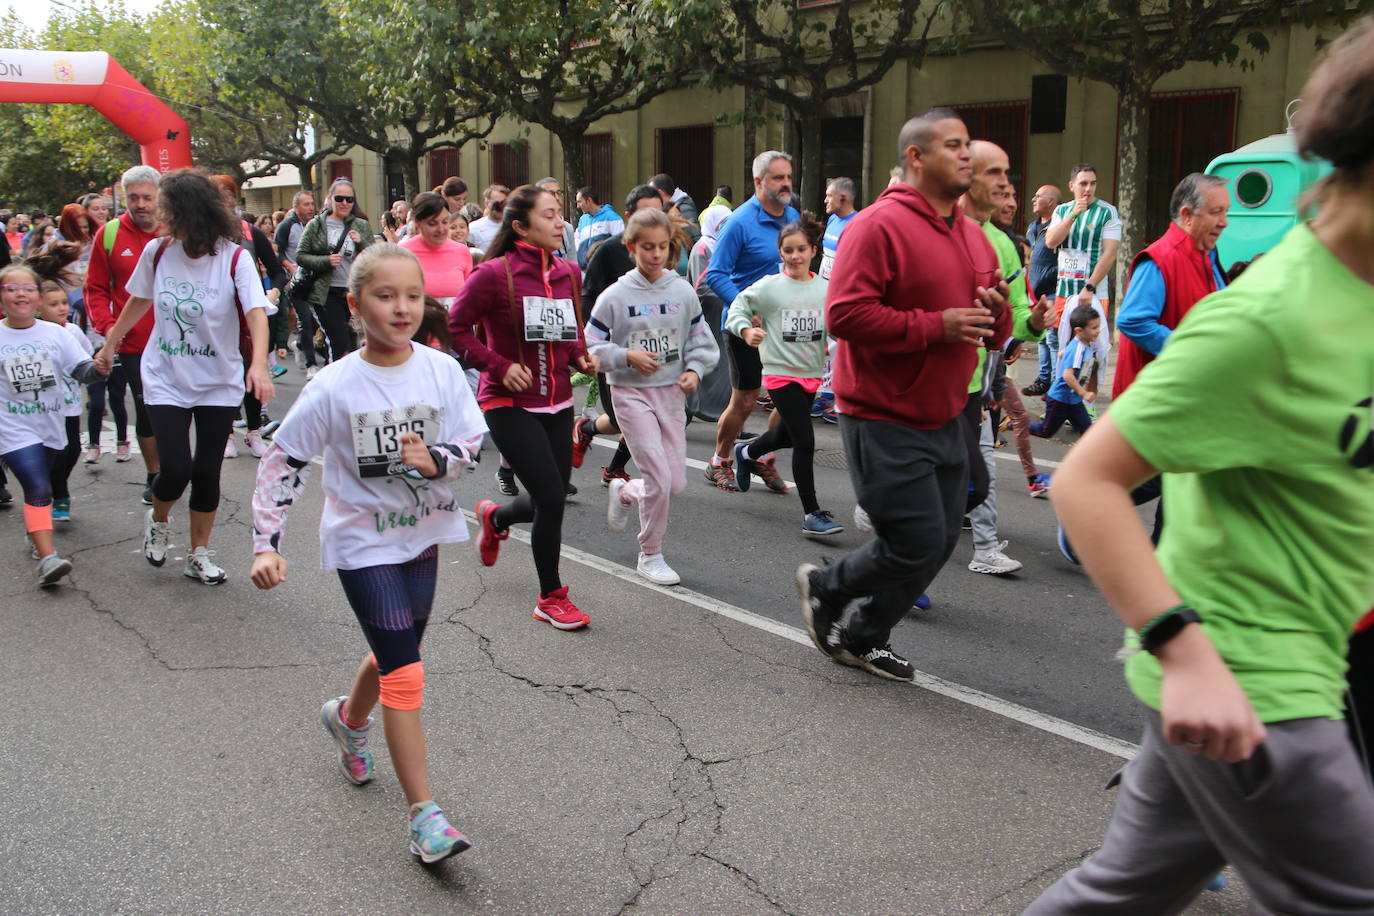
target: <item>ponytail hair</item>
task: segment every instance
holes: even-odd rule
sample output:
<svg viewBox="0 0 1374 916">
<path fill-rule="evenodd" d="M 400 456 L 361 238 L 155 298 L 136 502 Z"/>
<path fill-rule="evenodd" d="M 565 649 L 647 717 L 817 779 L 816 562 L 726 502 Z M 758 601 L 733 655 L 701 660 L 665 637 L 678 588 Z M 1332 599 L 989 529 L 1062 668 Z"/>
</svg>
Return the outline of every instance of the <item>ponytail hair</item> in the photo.
<svg viewBox="0 0 1374 916">
<path fill-rule="evenodd" d="M 40 286 L 47 281 L 55 282 L 67 288 L 75 288 L 80 286 L 82 282 L 80 276 L 70 270 L 69 266 L 80 258 L 84 247 L 80 242 L 65 241 L 52 244 L 42 251 L 29 256 L 19 266 L 34 275 Z"/>
<path fill-rule="evenodd" d="M 786 237 L 799 233 L 804 235 L 809 243 L 813 248 L 820 249 L 825 229 L 811 211 L 803 211 L 800 218 L 787 224 L 779 231 L 778 242 L 779 248 Z"/>
</svg>

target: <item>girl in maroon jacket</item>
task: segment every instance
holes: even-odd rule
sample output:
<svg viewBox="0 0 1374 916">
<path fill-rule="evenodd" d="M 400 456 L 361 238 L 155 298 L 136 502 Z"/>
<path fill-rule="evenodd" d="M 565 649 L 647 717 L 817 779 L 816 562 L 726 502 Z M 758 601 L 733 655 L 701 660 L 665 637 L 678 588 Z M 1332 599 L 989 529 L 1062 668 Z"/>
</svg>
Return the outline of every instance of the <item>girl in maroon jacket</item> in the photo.
<svg viewBox="0 0 1374 916">
<path fill-rule="evenodd" d="M 531 542 L 541 590 L 532 616 L 565 631 L 585 627 L 591 619 L 571 602 L 558 573 L 566 486 L 570 477 L 573 412 L 571 369 L 593 374 L 599 370 L 583 341 L 580 310 L 581 276 L 576 264 L 553 255 L 562 245 L 563 221 L 558 201 L 551 193 L 529 185 L 512 192 L 505 205 L 503 224 L 487 250 L 487 259 L 471 273 L 450 311 L 450 329 L 461 362 L 482 372 L 477 398 L 496 445 L 524 486 L 524 492 L 505 506 L 483 499 L 476 507 L 480 530 L 476 545 L 482 565 L 493 566 L 512 523 L 532 522 Z"/>
</svg>

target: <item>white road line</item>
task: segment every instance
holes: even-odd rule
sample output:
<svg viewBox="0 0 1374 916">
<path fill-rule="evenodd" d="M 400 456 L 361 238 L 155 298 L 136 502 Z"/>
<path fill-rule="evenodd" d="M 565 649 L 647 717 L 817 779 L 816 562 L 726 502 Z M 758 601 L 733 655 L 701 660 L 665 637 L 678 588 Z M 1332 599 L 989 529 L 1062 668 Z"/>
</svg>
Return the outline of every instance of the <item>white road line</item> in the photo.
<svg viewBox="0 0 1374 916">
<path fill-rule="evenodd" d="M 1123 759 L 1131 759 L 1139 750 L 1138 746 L 1110 735 L 1029 708 L 954 682 L 917 670 L 912 685 Z M 681 586 L 671 587 L 657 586 L 642 579 L 633 569 L 565 544 L 561 549 L 561 555 L 572 561 L 626 582 L 680 601 L 807 647 L 813 647 L 810 639 L 801 629 Z M 510 538 L 529 545 L 531 536 L 524 530 L 511 528 Z M 476 518 L 471 511 L 463 510 L 466 517 L 476 525 Z"/>
<path fill-rule="evenodd" d="M 619 445 L 617 440 L 601 436 L 597 436 L 594 440 L 594 444 L 606 448 L 614 449 Z M 994 451 L 994 456 L 1002 460 L 1019 463 L 1019 459 L 1017 455 L 1000 451 Z M 687 458 L 685 462 L 687 467 L 703 470 L 708 467 L 707 463 L 697 459 Z M 1036 465 L 1045 467 L 1058 468 L 1062 462 L 1053 460 L 1037 458 Z M 790 488 L 796 485 L 789 480 L 785 481 Z"/>
</svg>

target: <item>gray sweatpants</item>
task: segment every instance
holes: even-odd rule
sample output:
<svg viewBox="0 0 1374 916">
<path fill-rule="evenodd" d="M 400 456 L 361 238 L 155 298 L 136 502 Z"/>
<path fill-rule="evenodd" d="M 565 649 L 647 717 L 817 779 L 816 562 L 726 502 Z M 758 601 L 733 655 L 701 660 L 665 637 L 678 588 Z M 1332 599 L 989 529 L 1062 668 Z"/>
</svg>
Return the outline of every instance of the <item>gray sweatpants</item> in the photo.
<svg viewBox="0 0 1374 916">
<path fill-rule="evenodd" d="M 969 512 L 972 540 L 975 551 L 986 551 L 996 549 L 999 543 L 997 524 L 998 516 L 996 488 L 996 474 L 994 448 L 994 436 L 990 419 L 984 419 L 981 424 L 980 441 L 980 450 L 987 468 L 988 480 L 988 489 L 985 501 Z"/>
<path fill-rule="evenodd" d="M 1122 770 L 1118 797 L 1101 849 L 1082 865 L 1065 875 L 1024 912 L 1041 916 L 1176 914 L 1182 912 L 1228 861 L 1242 875 L 1254 902 L 1252 912 L 1271 914 L 1374 914 L 1374 793 L 1341 721 L 1306 719 L 1268 725 L 1268 737 L 1249 760 L 1236 764 L 1208 760 L 1164 741 L 1158 714 L 1148 709 L 1145 737 L 1139 754 Z"/>
</svg>

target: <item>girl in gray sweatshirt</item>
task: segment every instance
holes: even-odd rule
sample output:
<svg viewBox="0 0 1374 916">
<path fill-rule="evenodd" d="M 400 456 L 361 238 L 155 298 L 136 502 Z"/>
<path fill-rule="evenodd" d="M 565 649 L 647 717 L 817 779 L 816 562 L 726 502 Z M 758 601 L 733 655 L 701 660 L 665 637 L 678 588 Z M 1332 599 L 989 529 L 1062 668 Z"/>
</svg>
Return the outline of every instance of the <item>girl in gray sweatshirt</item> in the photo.
<svg viewBox="0 0 1374 916">
<path fill-rule="evenodd" d="M 607 522 L 613 532 L 625 529 L 631 505 L 638 505 L 640 518 L 638 574 L 657 585 L 676 585 L 681 580 L 664 559 L 662 549 L 670 498 L 685 488 L 685 397 L 716 364 L 719 354 L 715 338 L 706 325 L 695 290 L 674 271 L 684 240 L 663 211 L 641 210 L 630 219 L 622 238 L 636 265 L 599 296 L 584 330 L 589 351 L 598 357 L 608 379 L 618 425 L 643 478 L 610 481 Z"/>
</svg>

